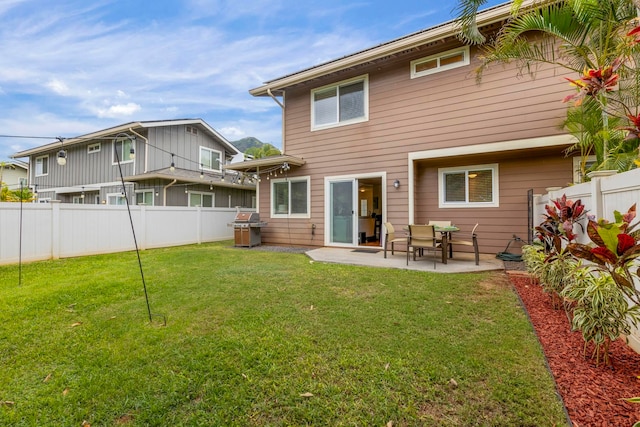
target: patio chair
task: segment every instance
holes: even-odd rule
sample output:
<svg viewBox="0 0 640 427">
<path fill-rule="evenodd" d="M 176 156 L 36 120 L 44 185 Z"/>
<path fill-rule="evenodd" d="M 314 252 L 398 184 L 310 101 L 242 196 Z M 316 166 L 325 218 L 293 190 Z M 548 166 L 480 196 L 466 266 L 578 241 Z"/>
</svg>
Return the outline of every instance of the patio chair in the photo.
<svg viewBox="0 0 640 427">
<path fill-rule="evenodd" d="M 436 267 L 436 256 L 439 251 L 442 255 L 442 261 L 444 264 L 446 254 L 441 244 L 437 242 L 436 234 L 433 225 L 409 225 L 409 236 L 407 246 L 407 266 L 409 263 L 410 252 L 412 252 L 414 261 L 418 252 L 422 254 L 425 251 L 429 252 L 429 251 L 433 252 L 434 257 L 434 270 Z"/>
<path fill-rule="evenodd" d="M 478 223 L 474 226 L 469 239 L 464 239 L 464 236 L 459 236 L 458 233 L 454 233 L 454 235 L 452 239 L 448 241 L 448 245 L 452 246 L 453 245 L 460 245 L 471 246 L 474 248 L 475 258 L 475 264 L 479 266 L 479 251 L 476 231 L 478 227 Z"/>
<path fill-rule="evenodd" d="M 402 243 L 407 244 L 407 235 L 397 236 L 393 225 L 389 222 L 384 223 L 385 230 L 384 253 L 384 258 L 387 258 L 387 246 L 390 242 L 391 248 L 391 252 L 393 256 L 394 252 L 394 243 Z"/>
<path fill-rule="evenodd" d="M 448 227 L 452 225 L 452 221 L 438 220 L 429 220 L 428 225 L 433 225 L 437 227 Z M 450 245 L 448 245 L 449 249 L 449 257 L 452 257 L 452 249 Z M 442 244 L 442 240 L 441 235 L 437 240 L 438 243 Z M 449 239 L 451 236 L 449 233 L 448 235 Z"/>
</svg>

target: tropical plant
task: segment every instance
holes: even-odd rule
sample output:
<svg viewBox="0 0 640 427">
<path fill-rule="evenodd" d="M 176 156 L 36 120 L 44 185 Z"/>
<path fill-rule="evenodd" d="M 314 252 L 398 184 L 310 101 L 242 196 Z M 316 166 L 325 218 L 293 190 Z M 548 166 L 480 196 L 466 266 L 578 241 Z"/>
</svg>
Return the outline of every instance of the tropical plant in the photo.
<svg viewBox="0 0 640 427">
<path fill-rule="evenodd" d="M 245 154 L 250 156 L 255 159 L 267 157 L 281 154 L 281 151 L 272 145 L 270 144 L 264 144 L 258 147 L 256 146 L 248 148 L 245 152 Z"/>
<path fill-rule="evenodd" d="M 614 223 L 603 219 L 598 220 L 590 219 L 587 228 L 587 233 L 592 242 L 592 246 L 573 242 L 566 247 L 573 256 L 592 262 L 596 269 L 611 276 L 614 282 L 635 305 L 640 305 L 640 294 L 634 284 L 634 278 L 640 274 L 640 269 L 632 272 L 635 265 L 635 261 L 640 255 L 640 230 L 635 230 L 639 223 L 631 224 L 636 216 L 636 203 L 629 208 L 626 215 L 614 210 Z"/>
<path fill-rule="evenodd" d="M 614 281 L 611 275 L 604 274 L 591 268 L 579 266 L 571 273 L 576 279 L 561 292 L 561 296 L 573 302 L 573 308 L 572 327 L 576 330 L 580 330 L 585 341 L 584 348 L 585 353 L 588 343 L 594 343 L 594 350 L 591 356 L 595 358 L 597 366 L 601 360 L 606 366 L 610 365 L 609 350 L 610 344 L 621 336 L 630 334 L 632 325 L 637 325 L 640 318 L 640 307 L 636 305 L 629 305 L 626 294 Z"/>
<path fill-rule="evenodd" d="M 562 251 L 562 241 L 571 242 L 575 240 L 577 236 L 574 231 L 576 225 L 583 227 L 580 223 L 585 217 L 587 212 L 580 199 L 573 201 L 569 199 L 564 194 L 549 205 L 545 205 L 545 219 L 539 226 L 535 228 L 538 237 L 548 251 L 558 253 Z"/>
<path fill-rule="evenodd" d="M 26 187 L 19 189 L 14 190 L 10 190 L 4 183 L 0 183 L 0 201 L 5 202 L 29 202 L 33 201 L 35 196 L 30 189 Z"/>
<path fill-rule="evenodd" d="M 578 90 L 564 98 L 565 102 L 574 101 L 576 108 L 585 103 L 596 104 L 601 113 L 600 128 L 592 128 L 594 117 L 590 114 L 584 115 L 589 121 L 579 132 L 579 143 L 573 147 L 583 155 L 592 151 L 598 158 L 597 169 L 614 168 L 625 171 L 636 165 L 628 158 L 637 158 L 638 138 L 640 119 L 637 108 L 640 103 L 639 71 L 636 66 L 640 58 L 639 35 L 636 6 L 632 0 L 542 0 L 524 10 L 521 0 L 513 2 L 511 19 L 505 24 L 492 42 L 482 47 L 481 64 L 477 71 L 478 81 L 489 66 L 496 63 L 516 63 L 520 73 L 534 75 L 539 66 L 545 64 L 563 68 L 581 77 L 567 80 Z M 472 43 L 483 43 L 487 40 L 478 30 L 475 20 L 478 8 L 484 4 L 486 0 L 460 0 L 458 5 L 459 25 L 462 40 Z M 611 135 L 613 126 L 617 129 L 628 130 L 628 139 Z M 630 125 L 619 127 L 609 121 L 614 116 Z M 575 126 L 575 120 L 581 116 L 572 115 L 571 120 Z M 567 129 L 576 136 L 576 127 Z"/>
<path fill-rule="evenodd" d="M 559 309 L 564 305 L 560 294 L 571 282 L 573 278 L 570 272 L 576 268 L 577 260 L 566 249 L 566 245 L 574 241 L 577 236 L 574 231 L 576 225 L 581 226 L 580 222 L 586 215 L 585 207 L 580 200 L 572 201 L 564 195 L 545 207 L 546 212 L 544 221 L 535 228 L 537 238 L 541 243 L 545 254 L 544 263 L 538 269 L 537 273 L 543 290 L 550 295 L 553 308 Z"/>
<path fill-rule="evenodd" d="M 534 243 L 534 244 L 522 246 L 522 257 L 526 270 L 535 281 L 535 282 L 540 283 L 543 275 L 543 271 L 545 268 L 545 261 L 547 256 L 542 245 Z"/>
<path fill-rule="evenodd" d="M 553 309 L 559 309 L 565 307 L 563 302 L 562 293 L 566 288 L 572 285 L 575 279 L 572 273 L 577 267 L 578 261 L 568 252 L 563 250 L 559 253 L 551 257 L 547 257 L 545 264 L 541 272 L 540 281 L 543 291 L 549 295 Z"/>
</svg>

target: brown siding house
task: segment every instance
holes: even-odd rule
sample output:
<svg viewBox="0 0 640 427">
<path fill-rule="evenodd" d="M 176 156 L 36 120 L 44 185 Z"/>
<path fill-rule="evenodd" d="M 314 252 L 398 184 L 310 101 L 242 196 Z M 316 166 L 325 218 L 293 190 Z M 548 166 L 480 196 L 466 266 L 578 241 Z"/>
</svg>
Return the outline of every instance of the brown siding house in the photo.
<svg viewBox="0 0 640 427">
<path fill-rule="evenodd" d="M 255 96 L 272 96 L 283 110 L 283 156 L 234 164 L 230 168 L 260 175 L 258 188 L 259 212 L 268 225 L 262 231 L 262 243 L 313 246 L 338 246 L 381 245 L 378 223 L 390 221 L 397 230 L 408 224 L 447 219 L 468 233 L 477 222 L 481 253 L 501 252 L 514 234 L 526 240 L 529 233 L 528 190 L 541 194 L 546 187 L 567 185 L 573 179 L 572 160 L 562 153 L 574 140 L 560 129 L 567 107 L 561 101 L 569 88 L 560 69 L 539 68 L 534 79 L 519 74 L 515 66 L 495 66 L 484 72 L 480 85 L 475 78 L 477 47 L 460 44 L 453 23 L 447 23 L 268 82 L 250 91 Z M 483 11 L 477 18 L 483 32 L 495 32 L 510 12 L 507 4 Z"/>
</svg>

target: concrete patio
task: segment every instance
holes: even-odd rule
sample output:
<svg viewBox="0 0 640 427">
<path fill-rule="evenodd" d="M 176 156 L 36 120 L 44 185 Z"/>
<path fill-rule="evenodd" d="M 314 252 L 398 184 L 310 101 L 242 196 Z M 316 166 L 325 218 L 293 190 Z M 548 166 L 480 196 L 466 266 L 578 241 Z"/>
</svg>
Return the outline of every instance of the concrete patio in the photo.
<svg viewBox="0 0 640 427">
<path fill-rule="evenodd" d="M 346 248 L 322 247 L 305 252 L 313 261 L 379 267 L 394 268 L 442 273 L 460 273 L 505 270 L 504 262 L 493 255 L 481 254 L 479 265 L 475 266 L 474 253 L 454 252 L 454 258 L 449 258 L 446 265 L 439 260 L 437 261 L 435 270 L 432 256 L 419 257 L 415 262 L 410 258 L 408 266 L 406 262 L 406 252 L 396 251 L 393 256 L 389 250 L 385 260 L 383 250 L 376 248 Z"/>
</svg>

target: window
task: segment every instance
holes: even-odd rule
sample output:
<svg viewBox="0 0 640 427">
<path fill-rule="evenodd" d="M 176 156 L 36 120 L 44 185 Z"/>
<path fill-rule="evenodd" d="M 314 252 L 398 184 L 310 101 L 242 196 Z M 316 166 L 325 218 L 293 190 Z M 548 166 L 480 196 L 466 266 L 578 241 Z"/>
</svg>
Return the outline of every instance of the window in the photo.
<svg viewBox="0 0 640 427">
<path fill-rule="evenodd" d="M 200 146 L 200 164 L 203 169 L 210 170 L 215 170 L 220 171 L 221 159 L 221 152 L 205 147 Z"/>
<path fill-rule="evenodd" d="M 585 182 L 585 178 L 582 174 L 580 165 L 583 160 L 581 156 L 573 157 L 573 171 L 574 183 L 576 184 L 580 183 Z M 589 172 L 591 167 L 597 163 L 597 159 L 595 155 L 591 155 L 584 158 L 584 171 Z"/>
<path fill-rule="evenodd" d="M 80 196 L 73 196 L 72 199 L 72 203 L 75 204 L 84 204 L 84 196 L 82 195 L 78 195 Z"/>
<path fill-rule="evenodd" d="M 114 141 L 113 148 L 114 146 L 113 155 L 113 164 L 117 164 L 117 159 L 119 158 L 121 163 L 133 162 L 132 149 L 135 149 L 134 144 L 132 140 L 128 138 L 125 138 Z"/>
<path fill-rule="evenodd" d="M 310 207 L 309 188 L 309 177 L 271 180 L 272 199 L 271 208 L 272 216 L 290 216 L 304 218 L 309 218 Z"/>
<path fill-rule="evenodd" d="M 186 126 L 185 130 L 186 130 L 187 133 L 192 133 L 190 134 L 197 135 L 198 133 L 198 129 L 194 126 Z"/>
<path fill-rule="evenodd" d="M 19 183 L 20 187 L 25 188 L 29 185 L 28 184 L 27 178 L 19 178 Z"/>
<path fill-rule="evenodd" d="M 439 192 L 439 208 L 494 207 L 499 207 L 498 186 L 498 164 L 492 164 L 490 165 L 479 165 L 467 167 L 443 168 L 438 170 Z"/>
<path fill-rule="evenodd" d="M 467 46 L 461 48 L 452 50 L 416 60 L 411 62 L 411 78 L 419 77 L 447 70 L 464 66 L 470 64 L 469 51 L 469 47 Z"/>
<path fill-rule="evenodd" d="M 107 194 L 107 204 L 112 205 L 126 205 L 126 201 L 125 196 L 121 193 L 109 193 L 111 194 Z"/>
<path fill-rule="evenodd" d="M 87 148 L 87 152 L 90 154 L 99 152 L 101 149 L 101 143 L 92 143 L 94 144 L 89 144 Z"/>
<path fill-rule="evenodd" d="M 196 206 L 205 207 L 213 207 L 214 198 L 214 194 L 212 193 L 189 192 L 188 198 L 190 207 L 198 207 Z"/>
<path fill-rule="evenodd" d="M 50 156 L 46 155 L 45 156 L 37 157 L 35 160 L 35 176 L 43 176 L 48 175 L 48 165 L 49 157 Z"/>
<path fill-rule="evenodd" d="M 136 204 L 139 205 L 146 205 L 153 206 L 154 204 L 154 191 L 152 190 L 148 190 L 144 191 L 137 191 L 136 194 Z"/>
<path fill-rule="evenodd" d="M 327 86 L 313 90 L 311 93 L 312 99 L 312 130 L 321 129 L 365 121 L 368 119 L 368 76 L 363 76 L 342 82 L 337 85 Z"/>
</svg>

